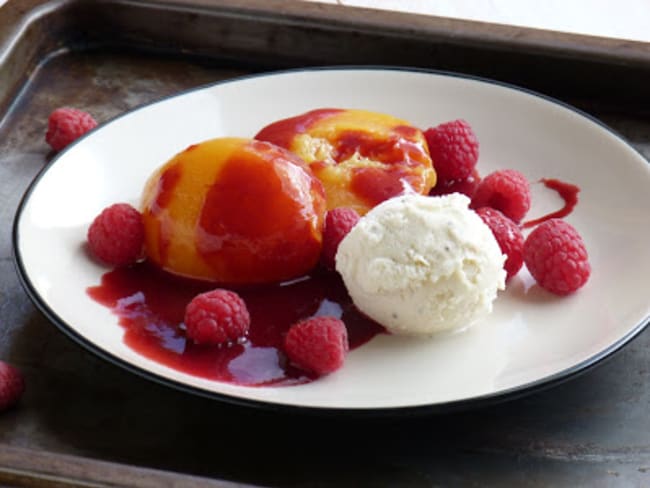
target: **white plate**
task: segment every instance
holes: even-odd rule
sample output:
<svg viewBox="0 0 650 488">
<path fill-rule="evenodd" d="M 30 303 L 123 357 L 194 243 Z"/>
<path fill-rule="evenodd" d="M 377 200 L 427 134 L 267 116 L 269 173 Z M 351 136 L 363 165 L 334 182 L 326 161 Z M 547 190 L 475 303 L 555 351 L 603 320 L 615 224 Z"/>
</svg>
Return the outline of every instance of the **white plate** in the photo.
<svg viewBox="0 0 650 488">
<path fill-rule="evenodd" d="M 196 89 L 131 111 L 96 129 L 63 152 L 34 181 L 18 210 L 14 230 L 15 255 L 19 273 L 29 295 L 58 327 L 97 354 L 146 377 L 196 393 L 245 404 L 364 411 L 442 410 L 507 398 L 565 379 L 607 357 L 642 331 L 650 318 L 650 299 L 646 285 L 650 270 L 650 224 L 650 165 L 614 132 L 570 107 L 519 89 L 488 81 L 447 74 L 394 69 L 325 69 L 294 71 L 245 78 Z M 291 387 L 245 387 L 206 380 L 175 371 L 138 355 L 122 342 L 123 331 L 112 312 L 87 297 L 86 287 L 98 284 L 104 269 L 90 261 L 82 250 L 88 224 L 105 206 L 118 201 L 138 202 L 143 184 L 151 171 L 188 145 L 217 136 L 253 136 L 261 127 L 275 120 L 323 107 L 356 108 L 390 113 L 423 128 L 460 117 L 469 121 L 480 140 L 480 174 L 500 168 L 517 168 L 533 181 L 543 177 L 557 178 L 581 186 L 580 202 L 568 219 L 583 235 L 594 271 L 587 285 L 574 295 L 559 299 L 538 288 L 524 269 L 499 296 L 491 317 L 467 331 L 420 342 L 381 334 L 350 354 L 343 370 L 314 382 Z M 534 203 L 529 216 L 539 215 L 560 204 L 554 194 L 535 184 Z"/>
</svg>

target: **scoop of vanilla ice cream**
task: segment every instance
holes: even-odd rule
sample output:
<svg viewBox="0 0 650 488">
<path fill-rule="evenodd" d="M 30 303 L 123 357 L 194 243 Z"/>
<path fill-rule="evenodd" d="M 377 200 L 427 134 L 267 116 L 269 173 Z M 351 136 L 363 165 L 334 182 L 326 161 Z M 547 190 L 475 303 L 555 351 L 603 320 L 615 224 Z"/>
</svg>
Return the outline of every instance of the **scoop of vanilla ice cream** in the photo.
<svg viewBox="0 0 650 488">
<path fill-rule="evenodd" d="M 490 229 L 475 212 L 468 208 L 470 201 L 465 195 L 456 193 L 444 196 L 434 197 L 411 194 L 397 197 L 384 201 L 362 217 L 340 244 L 336 257 L 336 269 L 341 275 L 352 299 L 358 309 L 393 333 L 412 335 L 429 335 L 440 331 L 466 327 L 490 313 L 498 291 L 505 288 L 504 256 Z"/>
</svg>

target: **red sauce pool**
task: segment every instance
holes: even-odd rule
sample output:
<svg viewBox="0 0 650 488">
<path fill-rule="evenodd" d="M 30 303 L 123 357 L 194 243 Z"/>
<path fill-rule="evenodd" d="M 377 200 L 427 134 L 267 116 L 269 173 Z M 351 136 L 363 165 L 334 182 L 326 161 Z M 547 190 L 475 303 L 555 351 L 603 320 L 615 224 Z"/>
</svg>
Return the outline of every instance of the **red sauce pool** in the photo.
<svg viewBox="0 0 650 488">
<path fill-rule="evenodd" d="M 90 297 L 111 309 L 118 317 L 119 324 L 125 329 L 124 343 L 143 356 L 174 369 L 198 377 L 247 386 L 288 385 L 308 382 L 316 379 L 289 364 L 282 351 L 282 342 L 288 328 L 298 320 L 317 315 L 328 315 L 340 318 L 346 323 L 351 350 L 360 346 L 385 329 L 358 312 L 352 303 L 340 278 L 334 274 L 315 274 L 293 282 L 237 290 L 248 306 L 251 317 L 251 328 L 247 340 L 228 346 L 220 347 L 196 345 L 185 338 L 182 323 L 186 304 L 197 294 L 216 287 L 210 284 L 174 277 L 145 262 L 129 268 L 118 268 L 104 274 L 100 285 L 87 289 Z"/>
<path fill-rule="evenodd" d="M 523 229 L 535 226 L 545 221 L 555 218 L 561 218 L 570 214 L 578 203 L 578 194 L 580 190 L 578 186 L 555 179 L 542 178 L 540 181 L 548 188 L 556 191 L 562 199 L 564 203 L 562 207 L 558 210 L 545 215 L 536 219 L 530 220 L 522 224 Z"/>
</svg>

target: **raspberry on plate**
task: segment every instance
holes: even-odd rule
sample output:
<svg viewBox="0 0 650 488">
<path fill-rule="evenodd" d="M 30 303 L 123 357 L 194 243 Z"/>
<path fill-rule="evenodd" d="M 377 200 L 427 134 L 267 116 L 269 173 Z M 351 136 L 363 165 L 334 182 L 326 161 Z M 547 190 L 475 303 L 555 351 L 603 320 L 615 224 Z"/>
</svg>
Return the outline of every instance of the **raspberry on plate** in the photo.
<svg viewBox="0 0 650 488">
<path fill-rule="evenodd" d="M 472 197 L 471 208 L 476 209 L 482 207 L 490 207 L 500 211 L 507 217 L 517 223 L 521 221 L 528 211 L 530 207 L 530 186 L 528 181 L 524 175 L 517 170 L 509 169 L 492 172 L 480 181 Z"/>
<path fill-rule="evenodd" d="M 87 236 L 88 243 L 91 253 L 105 263 L 116 266 L 124 266 L 134 263 L 143 257 L 144 237 L 144 228 L 141 215 L 139 211 L 127 203 L 116 203 L 104 209 L 94 220 L 88 229 Z"/>
<path fill-rule="evenodd" d="M 529 235 L 524 242 L 524 261 L 528 270 L 542 288 L 559 295 L 566 295 L 575 291 L 584 285 L 590 276 L 591 269 L 588 259 L 588 255 L 582 238 L 573 226 L 561 219 L 551 219 L 537 226 Z"/>
<path fill-rule="evenodd" d="M 469 177 L 477 164 L 479 151 L 479 143 L 471 127 L 465 120 L 458 119 L 427 129 L 424 133 L 437 176 L 437 185 L 444 185 L 450 181 L 463 180 Z"/>
<path fill-rule="evenodd" d="M 507 274 L 506 280 L 508 280 L 518 273 L 523 264 L 523 255 L 524 237 L 519 227 L 511 220 L 498 210 L 488 207 L 481 207 L 475 211 L 490 228 L 498 243 L 502 253 L 507 256 L 504 266 Z"/>
<path fill-rule="evenodd" d="M 327 374 L 337 370 L 344 364 L 345 357 L 349 349 L 347 330 L 344 323 L 335 317 L 317 316 L 298 322 L 290 328 L 285 338 L 285 351 L 290 361 L 303 370 L 321 375 Z"/>
<path fill-rule="evenodd" d="M 48 128 L 46 134 L 46 141 L 55 151 L 59 151 L 90 130 L 97 126 L 97 123 L 91 115 L 81 110 L 67 107 L 55 109 L 48 118 Z"/>
<path fill-rule="evenodd" d="M 360 218 L 359 214 L 353 209 L 349 207 L 340 207 L 328 211 L 326 215 L 323 233 L 323 242 L 322 246 L 321 262 L 326 269 L 335 270 L 335 257 L 340 243 Z"/>
<path fill-rule="evenodd" d="M 16 368 L 7 363 L 0 361 L 0 412 L 10 408 L 18 402 L 25 390 L 25 382 L 22 373 Z"/>
<path fill-rule="evenodd" d="M 184 321 L 186 329 L 186 336 L 198 344 L 213 345 L 227 344 L 238 340 L 247 334 L 250 326 L 250 315 L 245 303 L 237 293 L 224 289 L 217 289 L 196 295 L 186 307 Z"/>
</svg>

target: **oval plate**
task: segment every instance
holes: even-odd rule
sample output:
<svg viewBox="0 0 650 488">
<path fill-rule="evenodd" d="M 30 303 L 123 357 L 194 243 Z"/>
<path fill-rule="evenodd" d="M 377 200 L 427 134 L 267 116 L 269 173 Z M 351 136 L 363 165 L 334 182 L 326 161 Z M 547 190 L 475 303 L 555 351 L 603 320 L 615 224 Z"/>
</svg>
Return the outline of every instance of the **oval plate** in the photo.
<svg viewBox="0 0 650 488">
<path fill-rule="evenodd" d="M 133 110 L 97 128 L 65 150 L 42 171 L 25 194 L 14 223 L 14 251 L 19 275 L 31 299 L 61 330 L 98 355 L 143 376 L 180 389 L 236 403 L 266 407 L 306 408 L 319 411 L 376 412 L 442 411 L 460 407 L 465 408 L 517 396 L 574 376 L 613 353 L 642 331 L 650 318 L 650 299 L 645 285 L 650 274 L 650 225 L 650 165 L 617 134 L 573 108 L 516 87 L 454 74 L 383 68 L 294 70 L 238 79 L 192 90 Z M 573 296 L 560 298 L 541 291 L 524 268 L 498 298 L 492 315 L 467 331 L 423 341 L 384 335 L 351 352 L 343 369 L 312 383 L 288 387 L 245 387 L 211 381 L 181 373 L 138 355 L 123 343 L 123 331 L 112 312 L 87 297 L 86 288 L 98 284 L 105 269 L 88 259 L 83 246 L 88 225 L 103 208 L 118 201 L 137 203 L 145 180 L 153 170 L 190 144 L 218 136 L 251 137 L 267 123 L 320 107 L 356 108 L 388 113 L 424 128 L 457 118 L 468 120 L 480 140 L 479 172 L 484 175 L 495 169 L 515 168 L 534 182 L 543 177 L 560 179 L 581 186 L 580 203 L 568 219 L 583 235 L 594 271 L 587 285 Z M 558 198 L 540 184 L 533 184 L 532 218 L 562 205 Z"/>
</svg>

